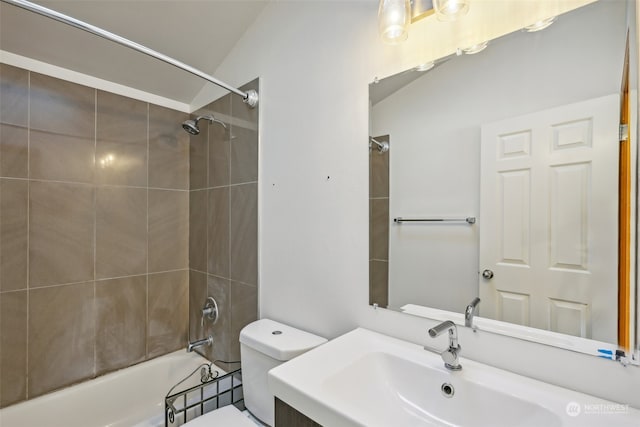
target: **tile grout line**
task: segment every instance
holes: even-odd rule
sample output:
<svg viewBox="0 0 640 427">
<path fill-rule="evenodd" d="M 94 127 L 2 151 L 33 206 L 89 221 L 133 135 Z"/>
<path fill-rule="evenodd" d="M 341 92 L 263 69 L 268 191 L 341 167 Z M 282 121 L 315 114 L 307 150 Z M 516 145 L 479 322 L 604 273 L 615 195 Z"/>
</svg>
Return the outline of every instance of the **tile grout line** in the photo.
<svg viewBox="0 0 640 427">
<path fill-rule="evenodd" d="M 94 332 L 94 338 L 93 377 L 95 378 L 97 374 L 97 354 L 98 318 L 96 296 L 97 292 L 96 285 L 97 273 L 96 269 L 97 265 L 97 213 L 98 209 L 97 200 L 97 189 L 95 185 L 97 179 L 96 175 L 97 145 L 98 97 L 98 93 L 97 89 L 94 89 L 94 148 L 93 179 L 94 183 L 93 188 L 93 208 L 94 212 L 93 219 L 94 220 L 93 227 L 93 310 Z"/>
<path fill-rule="evenodd" d="M 158 187 L 136 186 L 129 185 L 109 184 L 99 184 L 87 182 L 74 181 L 54 180 L 49 179 L 27 178 L 6 176 L 0 176 L 0 178 L 8 180 L 23 181 L 46 183 L 68 184 L 88 187 L 103 188 L 115 188 L 138 189 L 147 189 L 164 191 L 185 192 L 189 192 L 189 189 L 168 188 Z M 246 183 L 234 184 L 236 185 L 250 184 L 254 182 L 248 182 Z M 195 192 L 202 189 L 194 190 Z"/>
<path fill-rule="evenodd" d="M 30 376 L 29 365 L 29 323 L 30 319 L 29 315 L 30 311 L 30 216 L 31 194 L 31 183 L 29 180 L 27 183 L 27 254 L 26 267 L 27 293 L 26 297 L 27 301 L 26 318 L 26 343 L 25 366 L 26 373 L 25 377 L 25 387 L 26 399 L 29 399 L 29 380 Z M 30 159 L 31 113 L 31 71 L 27 71 L 27 77 L 28 81 L 27 84 L 27 177 L 30 178 Z"/>
<path fill-rule="evenodd" d="M 231 138 L 234 127 L 230 124 L 228 140 L 228 161 L 229 169 L 228 173 L 227 190 L 228 216 L 227 231 L 228 229 L 228 269 L 227 273 L 229 277 L 227 281 L 228 302 L 229 312 L 228 318 L 229 330 L 230 332 L 232 328 L 232 322 L 233 302 L 231 285 L 232 267 L 232 260 L 231 262 L 232 253 L 231 249 L 232 245 L 232 240 L 231 236 L 232 228 L 232 217 L 231 194 L 232 172 L 232 159 Z M 228 357 L 231 353 L 231 338 L 229 333 L 228 341 L 226 344 L 226 354 Z M 230 116 L 233 117 L 233 100 L 229 94 L 229 108 Z"/>
<path fill-rule="evenodd" d="M 149 175 L 150 153 L 149 129 L 150 123 L 150 106 L 147 102 L 146 121 L 146 198 L 146 258 L 145 281 L 146 290 L 145 294 L 146 298 L 145 317 L 145 360 L 149 359 L 149 299 L 149 260 L 150 256 L 149 245 L 149 219 L 150 215 L 149 208 Z"/>
<path fill-rule="evenodd" d="M 210 192 L 207 188 L 205 195 L 205 237 L 206 235 L 205 244 L 205 259 L 204 268 L 208 273 L 209 267 L 209 250 L 210 252 L 209 243 L 209 227 L 210 209 L 209 202 L 210 196 Z M 206 162 L 207 178 L 206 185 L 209 186 L 210 182 L 210 151 L 211 137 L 208 126 L 207 133 L 206 156 Z M 208 282 L 207 276 L 205 274 L 205 292 L 207 297 L 212 296 L 214 295 L 209 295 L 209 291 Z"/>
<path fill-rule="evenodd" d="M 137 277 L 149 275 L 154 275 L 177 272 L 181 271 L 190 270 L 187 268 L 181 268 L 177 269 L 165 270 L 160 271 L 156 271 L 148 273 L 131 274 L 131 275 L 100 278 L 95 279 L 95 282 L 105 282 L 113 280 L 117 280 Z M 74 282 L 60 283 L 42 285 L 40 286 L 30 287 L 30 291 L 35 291 L 43 289 L 66 286 L 82 284 L 86 284 L 92 281 L 91 279 L 87 280 Z M 6 294 L 24 291 L 27 289 L 16 289 L 14 290 L 0 291 L 0 294 Z"/>
</svg>

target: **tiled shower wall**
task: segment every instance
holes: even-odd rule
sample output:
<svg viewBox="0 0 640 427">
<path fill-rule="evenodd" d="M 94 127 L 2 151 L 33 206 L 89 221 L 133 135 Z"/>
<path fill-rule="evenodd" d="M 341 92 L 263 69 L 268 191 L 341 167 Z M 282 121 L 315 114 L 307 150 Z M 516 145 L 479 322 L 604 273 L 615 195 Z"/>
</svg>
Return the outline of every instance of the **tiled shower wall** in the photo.
<svg viewBox="0 0 640 427">
<path fill-rule="evenodd" d="M 190 310 L 190 339 L 195 340 L 213 335 L 214 345 L 202 349 L 202 353 L 211 360 L 236 361 L 240 359 L 239 332 L 247 324 L 257 319 L 258 271 L 258 107 L 251 109 L 236 95 L 225 95 L 194 114 L 211 114 L 226 123 L 226 129 L 218 123 L 208 124 L 205 120 L 200 121 L 201 135 L 191 137 L 190 216 L 190 288 L 189 292 Z M 219 303 L 220 319 L 213 325 L 206 321 L 203 328 L 201 324 L 201 310 L 207 296 L 212 296 Z M 258 79 L 240 88 L 258 90 Z M 221 364 L 223 368 L 234 369 L 240 366 Z"/>
<path fill-rule="evenodd" d="M 389 237 L 389 160 L 390 152 L 379 153 L 375 144 L 370 151 L 369 171 L 370 193 L 369 199 L 370 221 L 369 240 L 370 244 L 369 251 L 369 304 L 377 303 L 381 307 L 388 307 L 388 271 Z M 389 135 L 373 137 L 379 142 L 389 142 Z"/>
<path fill-rule="evenodd" d="M 180 125 L 186 114 L 27 71 L 0 64 L 0 406 L 4 406 L 181 348 L 186 344 L 188 329 L 189 138 Z M 246 197 L 235 190 L 235 198 Z"/>
</svg>

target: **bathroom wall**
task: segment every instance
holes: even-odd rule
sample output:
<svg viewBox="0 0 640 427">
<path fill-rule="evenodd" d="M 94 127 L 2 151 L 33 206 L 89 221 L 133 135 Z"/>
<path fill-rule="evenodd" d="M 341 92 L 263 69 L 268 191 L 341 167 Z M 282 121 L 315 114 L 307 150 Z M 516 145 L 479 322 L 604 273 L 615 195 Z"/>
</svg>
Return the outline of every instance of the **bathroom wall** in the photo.
<svg viewBox="0 0 640 427">
<path fill-rule="evenodd" d="M 180 126 L 186 114 L 0 63 L 0 407 L 29 398 L 182 348 L 187 341 L 188 297 L 189 138 Z"/>
<path fill-rule="evenodd" d="M 199 352 L 211 360 L 240 361 L 239 333 L 244 326 L 258 318 L 258 114 L 260 106 L 251 109 L 237 95 L 227 94 L 192 114 L 193 119 L 198 115 L 212 115 L 225 123 L 227 129 L 218 123 L 209 124 L 205 119 L 199 122 L 201 134 L 190 137 L 190 166 L 189 313 L 189 340 L 194 341 L 211 335 L 214 339 L 213 345 L 201 348 Z M 202 325 L 201 311 L 208 296 L 214 297 L 218 305 L 220 318 L 213 326 L 207 319 Z M 259 83 L 257 79 L 241 87 L 241 90 L 259 90 Z M 229 365 L 221 364 L 221 368 L 229 370 L 239 368 L 237 364 Z"/>
<path fill-rule="evenodd" d="M 431 340 L 426 332 L 434 321 L 369 306 L 368 253 L 368 85 L 376 76 L 383 77 L 452 53 L 455 49 L 520 28 L 533 17 L 552 16 L 566 3 L 557 1 L 521 3 L 503 2 L 475 19 L 473 13 L 457 23 L 445 23 L 429 18 L 412 25 L 408 42 L 398 46 L 384 46 L 377 35 L 377 2 L 333 2 L 275 2 L 269 4 L 214 75 L 235 85 L 261 75 L 260 236 L 260 314 L 330 338 L 361 326 L 422 344 L 445 345 L 445 341 Z M 640 369 L 581 354 L 484 332 L 473 334 L 461 327 L 460 334 L 463 356 L 555 384 L 640 407 L 640 395 L 635 390 L 640 382 Z M 208 88 L 198 96 L 203 105 L 216 98 Z"/>
<path fill-rule="evenodd" d="M 369 154 L 369 304 L 377 304 L 381 307 L 387 307 L 389 303 L 388 269 L 389 249 L 389 168 L 390 152 L 380 153 L 374 143 Z M 389 135 L 373 136 L 379 142 L 389 142 Z"/>
</svg>

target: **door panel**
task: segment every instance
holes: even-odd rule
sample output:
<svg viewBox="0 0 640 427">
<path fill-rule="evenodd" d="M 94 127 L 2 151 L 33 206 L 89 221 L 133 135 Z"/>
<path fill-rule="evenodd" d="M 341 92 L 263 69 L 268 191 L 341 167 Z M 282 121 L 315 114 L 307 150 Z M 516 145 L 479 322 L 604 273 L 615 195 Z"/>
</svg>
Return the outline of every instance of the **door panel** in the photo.
<svg viewBox="0 0 640 427">
<path fill-rule="evenodd" d="M 481 312 L 483 316 L 548 330 L 616 343 L 617 329 L 617 210 L 618 146 L 617 140 L 619 101 L 618 94 L 533 113 L 483 125 L 481 153 L 480 268 L 493 270 L 494 277 L 488 280 L 480 277 Z"/>
</svg>

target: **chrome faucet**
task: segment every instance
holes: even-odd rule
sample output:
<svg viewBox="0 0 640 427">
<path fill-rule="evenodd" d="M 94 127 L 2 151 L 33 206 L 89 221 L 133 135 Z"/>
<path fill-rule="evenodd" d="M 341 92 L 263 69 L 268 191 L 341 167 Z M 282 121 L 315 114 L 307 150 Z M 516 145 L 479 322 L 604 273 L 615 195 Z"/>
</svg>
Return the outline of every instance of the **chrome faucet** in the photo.
<svg viewBox="0 0 640 427">
<path fill-rule="evenodd" d="M 449 345 L 447 349 L 440 353 L 447 369 L 452 370 L 461 370 L 462 368 L 459 362 L 458 357 L 461 350 L 457 337 L 457 326 L 451 321 L 445 321 L 428 330 L 430 336 L 434 338 L 442 334 L 443 332 L 448 331 Z M 430 350 L 426 346 L 425 349 Z"/>
<path fill-rule="evenodd" d="M 473 320 L 474 316 L 477 312 L 478 306 L 481 301 L 479 297 L 475 297 L 471 302 L 465 309 L 465 326 L 472 328 L 475 333 L 476 329 L 473 325 Z"/>
<path fill-rule="evenodd" d="M 203 339 L 188 343 L 187 352 L 191 352 L 195 349 L 206 345 L 212 345 L 213 343 L 213 338 L 214 337 L 210 336 L 208 337 Z"/>
</svg>

